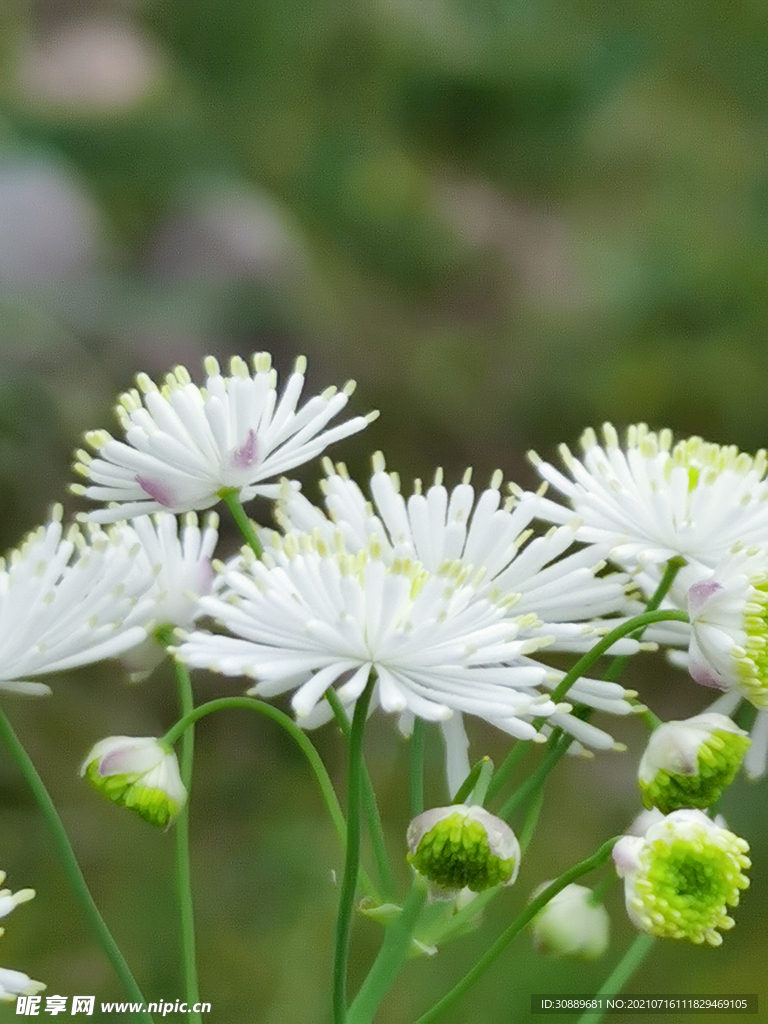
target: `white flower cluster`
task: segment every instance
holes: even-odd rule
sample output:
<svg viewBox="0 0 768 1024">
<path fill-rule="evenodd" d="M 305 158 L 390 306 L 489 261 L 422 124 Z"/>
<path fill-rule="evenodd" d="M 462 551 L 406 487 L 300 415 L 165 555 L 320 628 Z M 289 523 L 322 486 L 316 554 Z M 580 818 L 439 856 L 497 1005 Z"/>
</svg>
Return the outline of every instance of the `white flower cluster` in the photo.
<svg viewBox="0 0 768 1024">
<path fill-rule="evenodd" d="M 575 512 L 582 520 L 576 536 L 585 542 L 606 544 L 611 561 L 629 573 L 647 599 L 654 592 L 670 559 L 679 559 L 683 565 L 661 607 L 686 610 L 691 623 L 667 623 L 647 630 L 646 637 L 686 650 L 670 651 L 671 661 L 688 668 L 695 682 L 724 692 L 711 711 L 732 713 L 743 698 L 757 709 L 752 748 L 745 763 L 752 777 L 765 773 L 768 753 L 768 631 L 768 461 L 763 450 L 751 456 L 732 446 L 721 446 L 693 437 L 673 443 L 671 431 L 651 432 L 643 423 L 628 428 L 624 448 L 613 426 L 604 425 L 602 445 L 591 428 L 581 437 L 583 456 L 579 460 L 563 445 L 560 451 L 568 476 L 531 452 L 531 458 L 543 478 L 568 501 L 566 506 L 542 497 L 543 518 L 560 524 Z"/>
</svg>

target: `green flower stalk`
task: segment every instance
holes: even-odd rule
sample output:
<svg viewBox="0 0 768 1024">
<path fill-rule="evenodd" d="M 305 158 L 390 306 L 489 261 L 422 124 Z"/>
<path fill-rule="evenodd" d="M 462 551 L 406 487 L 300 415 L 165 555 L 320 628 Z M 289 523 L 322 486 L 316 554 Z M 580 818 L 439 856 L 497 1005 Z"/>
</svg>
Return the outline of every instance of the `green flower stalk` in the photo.
<svg viewBox="0 0 768 1024">
<path fill-rule="evenodd" d="M 649 828 L 644 837 L 623 836 L 613 849 L 613 857 L 618 874 L 625 881 L 625 898 L 628 915 L 637 928 L 654 936 L 688 940 L 697 944 L 707 943 L 715 947 L 722 943 L 721 931 L 732 929 L 735 922 L 728 914 L 728 908 L 738 905 L 741 892 L 750 884 L 744 873 L 751 865 L 746 841 L 713 822 L 700 810 L 677 810 Z"/>
<path fill-rule="evenodd" d="M 110 737 L 96 744 L 86 758 L 81 769 L 81 775 L 87 777 L 96 789 L 115 803 L 133 810 L 151 824 L 164 828 L 174 819 L 185 804 L 187 793 L 180 776 L 178 763 L 174 752 L 152 737 Z"/>
<path fill-rule="evenodd" d="M 728 717 L 714 712 L 709 712 L 681 721 L 669 721 L 653 731 L 639 766 L 638 779 L 644 805 L 648 808 L 656 807 L 665 814 L 684 808 L 706 808 L 716 803 L 723 791 L 734 780 L 750 743 L 747 734 Z"/>
<path fill-rule="evenodd" d="M 510 885 L 515 881 L 519 869 L 520 849 L 517 839 L 507 824 L 479 806 L 452 805 L 428 810 L 414 818 L 407 831 L 408 861 L 429 882 L 430 898 L 434 900 L 451 900 L 466 888 L 478 892 L 500 885 Z"/>
</svg>

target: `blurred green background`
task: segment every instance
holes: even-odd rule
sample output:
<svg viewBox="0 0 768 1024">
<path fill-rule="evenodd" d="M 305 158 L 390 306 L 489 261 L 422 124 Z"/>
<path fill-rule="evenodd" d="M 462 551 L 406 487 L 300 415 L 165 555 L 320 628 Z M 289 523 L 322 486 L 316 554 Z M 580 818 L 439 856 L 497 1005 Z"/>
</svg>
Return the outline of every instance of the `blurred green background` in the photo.
<svg viewBox="0 0 768 1024">
<path fill-rule="evenodd" d="M 79 508 L 65 493 L 71 455 L 85 429 L 114 425 L 110 406 L 139 369 L 157 376 L 181 361 L 199 381 L 201 357 L 269 349 L 282 375 L 305 352 L 311 391 L 355 377 L 357 411 L 381 408 L 380 422 L 332 453 L 363 474 L 376 447 L 407 480 L 443 465 L 450 484 L 471 463 L 482 486 L 496 467 L 526 486 L 536 483 L 523 455 L 532 444 L 545 455 L 592 423 L 646 421 L 752 450 L 766 443 L 768 276 L 768 5 L 762 0 L 677 0 L 616 3 L 567 0 L 142 0 L 6 0 L 0 7 L 0 528 L 4 549 L 45 518 L 54 499 Z M 325 1021 L 338 849 L 302 759 L 267 722 L 231 713 L 200 726 L 192 818 L 202 986 L 215 1023 Z M 105 734 L 159 734 L 175 719 L 173 685 L 167 668 L 142 687 L 129 688 L 115 667 L 61 677 L 46 702 L 4 702 L 61 806 L 89 881 L 149 998 L 179 997 L 169 838 L 101 801 L 75 778 L 84 751 Z M 14 888 L 34 885 L 39 898 L 15 914 L 0 947 L 0 961 L 48 982 L 48 992 L 120 999 L 120 991 L 73 901 L 30 797 L 8 757 L 0 757 L 0 862 Z M 562 765 L 550 783 L 543 822 L 516 888 L 495 901 L 485 934 L 490 942 L 541 878 L 554 876 L 624 827 L 639 807 L 632 774 L 644 740 L 638 723 L 619 724 L 631 752 Z M 640 993 L 767 993 L 763 982 L 766 891 L 765 787 L 739 783 L 724 801 L 729 823 L 754 846 L 753 885 L 721 950 L 659 945 L 629 988 Z M 594 992 L 631 936 L 617 887 L 609 898 L 617 945 L 604 960 L 587 966 L 545 960 L 522 938 L 447 1021 L 506 1022 L 528 1018 L 530 992 Z M 469 937 L 410 967 L 379 1018 L 388 1024 L 408 1024 L 467 969 L 479 944 Z M 394 852 L 400 854 L 406 822 L 406 746 L 383 718 L 370 730 L 370 755 Z M 663 718 L 692 714 L 709 698 L 655 657 L 630 666 L 629 679 Z M 380 938 L 374 924 L 356 925 L 352 972 L 359 979 Z M 342 743 L 330 727 L 316 736 L 336 778 L 343 778 Z M 504 740 L 475 727 L 475 751 L 502 759 Z M 239 691 L 238 685 L 200 676 L 198 699 Z M 434 743 L 432 801 L 445 801 Z M 315 469 L 302 475 L 316 497 Z"/>
</svg>

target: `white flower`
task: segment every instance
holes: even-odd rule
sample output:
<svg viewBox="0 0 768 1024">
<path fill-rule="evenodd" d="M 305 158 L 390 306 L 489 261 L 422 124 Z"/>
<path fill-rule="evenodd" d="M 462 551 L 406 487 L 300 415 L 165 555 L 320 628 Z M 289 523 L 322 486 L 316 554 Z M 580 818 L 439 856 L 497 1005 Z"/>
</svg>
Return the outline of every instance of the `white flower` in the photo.
<svg viewBox="0 0 768 1024">
<path fill-rule="evenodd" d="M 516 835 L 505 822 L 477 805 L 452 805 L 426 810 L 411 821 L 407 832 L 408 862 L 429 881 L 431 900 L 453 900 L 464 889 L 479 892 L 497 886 L 514 884 L 519 870 L 521 851 Z"/>
<path fill-rule="evenodd" d="M 27 975 L 21 972 L 5 968 L 0 968 L 0 1001 L 7 1002 L 12 1002 L 20 995 L 33 995 L 44 990 L 47 986 L 43 983 L 32 979 Z"/>
<path fill-rule="evenodd" d="M 33 677 L 119 656 L 146 638 L 145 624 L 151 611 L 145 574 L 136 570 L 135 550 L 116 535 L 110 535 L 93 526 L 85 534 L 75 525 L 63 535 L 61 507 L 55 507 L 50 523 L 32 532 L 20 546 L 0 562 L 0 689 L 36 694 L 48 692 L 48 687 L 28 681 Z"/>
<path fill-rule="evenodd" d="M 258 495 L 276 497 L 279 485 L 267 483 L 321 454 L 328 445 L 364 428 L 376 415 L 358 416 L 326 431 L 326 424 L 344 408 L 355 385 L 350 381 L 340 393 L 333 387 L 296 409 L 303 388 L 306 359 L 300 357 L 278 402 L 276 389 L 277 379 L 269 353 L 254 354 L 252 376 L 242 358 L 232 357 L 229 376 L 223 376 L 214 357 L 205 358 L 207 377 L 204 388 L 194 385 L 185 367 L 176 367 L 159 389 L 146 374 L 137 375 L 138 388 L 123 394 L 116 411 L 127 440 L 116 440 L 106 431 L 91 431 L 85 439 L 98 455 L 79 450 L 75 470 L 91 482 L 88 486 L 72 484 L 73 493 L 99 501 L 118 502 L 116 506 L 88 513 L 89 520 L 110 522 L 160 510 L 179 512 L 210 507 L 219 501 L 222 489 L 235 488 L 244 502 Z"/>
<path fill-rule="evenodd" d="M 19 995 L 31 995 L 45 989 L 47 985 L 29 978 L 26 974 L 10 969 L 0 968 L 0 1001 L 10 1002 Z M 9 915 L 17 906 L 34 898 L 36 892 L 32 889 L 26 888 L 13 893 L 8 889 L 0 890 L 0 919 Z M 0 886 L 5 880 L 6 876 L 5 872 L 0 871 Z M 4 932 L 0 928 L 0 935 Z"/>
<path fill-rule="evenodd" d="M 361 695 L 373 671 L 377 679 L 372 702 L 387 712 L 415 715 L 428 721 L 446 721 L 457 711 L 482 716 L 517 737 L 534 738 L 537 730 L 520 716 L 548 716 L 557 708 L 536 690 L 546 671 L 541 667 L 517 664 L 521 656 L 541 646 L 543 639 L 518 639 L 520 628 L 504 606 L 478 597 L 472 582 L 459 577 L 427 573 L 419 563 L 406 558 L 387 560 L 373 539 L 367 551 L 347 552 L 340 534 L 331 548 L 318 533 L 274 537 L 260 562 L 248 550 L 224 568 L 216 595 L 201 599 L 202 610 L 220 621 L 234 636 L 215 635 L 201 631 L 192 632 L 174 652 L 184 663 L 230 676 L 245 675 L 258 681 L 249 692 L 268 697 L 295 689 L 291 702 L 300 725 L 318 724 L 318 705 L 327 689 L 335 685 L 338 698 L 348 708 Z"/>
<path fill-rule="evenodd" d="M 27 902 L 35 897 L 35 890 L 30 888 L 26 888 L 13 893 L 8 889 L 0 889 L 0 918 L 6 917 L 20 904 Z M 0 886 L 5 881 L 6 873 L 0 870 Z M 0 935 L 2 931 L 0 928 Z"/>
<path fill-rule="evenodd" d="M 756 548 L 745 549 L 736 545 L 730 554 L 717 565 L 712 573 L 693 584 L 688 591 L 688 607 L 691 629 L 688 663 L 691 677 L 702 685 L 724 690 L 735 689 L 757 707 L 768 707 L 768 551 Z"/>
<path fill-rule="evenodd" d="M 122 656 L 121 663 L 130 671 L 133 682 L 141 679 L 165 657 L 167 638 L 162 635 L 171 627 L 189 627 L 200 613 L 199 599 L 210 591 L 214 576 L 211 560 L 218 538 L 218 517 L 214 512 L 208 515 L 203 529 L 199 527 L 197 515 L 191 512 L 185 516 L 179 532 L 177 517 L 169 513 L 158 513 L 151 517 L 141 516 L 117 528 L 125 543 L 132 544 L 136 552 L 137 570 L 146 573 L 148 595 L 152 603 L 147 605 L 147 614 L 152 618 L 146 625 L 154 628 L 145 641 Z"/>
<path fill-rule="evenodd" d="M 764 450 L 751 457 L 732 446 L 720 446 L 692 437 L 673 444 L 672 431 L 650 432 L 645 424 L 632 425 L 627 431 L 626 450 L 622 450 L 614 426 L 604 424 L 602 446 L 591 428 L 582 435 L 583 460 L 576 459 L 564 444 L 559 450 L 572 479 L 531 452 L 531 457 L 540 474 L 570 502 L 570 509 L 544 499 L 545 518 L 557 523 L 566 522 L 574 510 L 584 521 L 577 535 L 582 541 L 608 544 L 612 559 L 630 568 L 638 562 L 662 563 L 677 555 L 700 566 L 712 568 L 737 540 L 747 544 L 768 543 L 768 488 Z"/>
<path fill-rule="evenodd" d="M 593 902 L 593 892 L 589 888 L 576 884 L 569 884 L 551 899 L 532 921 L 531 930 L 535 948 L 540 952 L 555 956 L 578 956 L 588 960 L 602 956 L 609 944 L 610 920 L 603 904 Z M 532 899 L 539 895 L 551 882 L 543 882 L 532 895 Z"/>
<path fill-rule="evenodd" d="M 625 881 L 625 899 L 628 915 L 636 927 L 654 936 L 683 939 L 715 946 L 722 944 L 721 930 L 731 929 L 735 923 L 726 910 L 738 904 L 741 891 L 750 885 L 743 871 L 750 867 L 747 843 L 697 810 L 677 810 L 651 825 L 643 837 L 625 835 L 614 845 L 613 858 L 618 873 Z"/>
<path fill-rule="evenodd" d="M 373 537 L 388 565 L 398 558 L 417 559 L 430 574 L 469 572 L 476 582 L 476 596 L 513 603 L 521 638 L 545 640 L 550 651 L 585 652 L 615 623 L 605 617 L 629 612 L 625 589 L 628 578 L 622 574 L 600 575 L 608 549 L 593 546 L 572 550 L 580 523 L 577 519 L 532 540 L 530 527 L 540 510 L 539 496 L 521 491 L 504 501 L 500 492 L 502 473 L 495 473 L 490 487 L 476 496 L 468 469 L 461 483 L 448 492 L 438 469 L 433 485 L 423 492 L 420 480 L 407 500 L 401 495 L 398 474 L 386 472 L 382 453 L 374 454 L 369 502 L 343 466 L 324 460 L 327 479 L 322 482 L 328 516 L 292 487 L 284 487 L 275 515 L 284 530 L 318 531 L 330 545 L 335 531 L 341 533 L 349 550 L 364 550 Z M 618 684 L 582 678 L 570 689 L 568 699 L 623 716 L 633 711 L 626 691 Z M 609 750 L 614 744 L 611 735 L 563 710 L 549 720 L 588 745 Z M 563 675 L 549 668 L 541 685 L 553 690 Z M 639 648 L 633 639 L 616 644 L 611 653 L 632 653 Z M 466 743 L 455 722 L 453 743 Z M 538 663 L 523 655 L 517 663 L 535 667 Z M 467 759 L 457 773 L 463 779 L 469 769 Z"/>
<path fill-rule="evenodd" d="M 746 733 L 727 716 L 709 711 L 683 721 L 665 722 L 653 731 L 639 765 L 638 778 L 645 807 L 656 806 L 664 813 L 683 808 L 707 808 L 717 801 L 725 788 L 733 781 L 750 743 Z"/>
<path fill-rule="evenodd" d="M 164 747 L 155 737 L 137 737 L 117 736 L 107 738 L 97 743 L 87 756 L 81 768 L 81 776 L 86 776 L 97 790 L 119 805 L 133 810 L 152 825 L 164 826 L 175 818 L 186 802 L 187 793 L 181 779 L 175 752 Z"/>
</svg>

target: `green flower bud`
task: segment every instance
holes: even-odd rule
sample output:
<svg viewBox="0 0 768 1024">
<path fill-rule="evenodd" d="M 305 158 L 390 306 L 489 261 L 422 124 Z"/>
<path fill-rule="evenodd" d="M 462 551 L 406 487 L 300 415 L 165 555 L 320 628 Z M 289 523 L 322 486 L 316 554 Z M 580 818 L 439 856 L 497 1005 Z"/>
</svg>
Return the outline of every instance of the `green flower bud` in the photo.
<svg viewBox="0 0 768 1024">
<path fill-rule="evenodd" d="M 657 807 L 665 814 L 682 808 L 707 808 L 717 801 L 725 788 L 732 782 L 741 765 L 744 755 L 750 744 L 747 734 L 724 715 L 708 712 L 684 721 L 664 723 L 653 732 L 640 763 L 638 777 L 644 805 L 648 808 Z"/>
<path fill-rule="evenodd" d="M 407 858 L 416 870 L 428 879 L 432 899 L 453 899 L 464 887 L 477 892 L 499 885 L 509 885 L 515 881 L 519 867 L 520 849 L 515 835 L 506 823 L 478 806 L 453 805 L 424 811 L 412 821 L 408 829 L 407 842 L 410 851 Z"/>
<path fill-rule="evenodd" d="M 700 810 L 677 810 L 651 826 L 643 837 L 625 835 L 614 845 L 613 856 L 618 874 L 625 880 L 625 901 L 629 917 L 638 928 L 654 936 L 689 940 L 697 944 L 707 943 L 715 947 L 723 942 L 720 931 L 732 928 L 735 922 L 727 913 L 728 908 L 738 905 L 741 890 L 746 889 L 750 883 L 742 871 L 751 867 L 746 841 L 713 822 Z"/>
<path fill-rule="evenodd" d="M 179 773 L 178 763 L 174 752 L 165 748 L 154 737 L 110 737 L 97 743 L 84 761 L 81 772 L 97 789 L 115 803 L 133 810 L 151 824 L 162 827 L 170 823 L 184 806 L 187 794 Z"/>
</svg>

